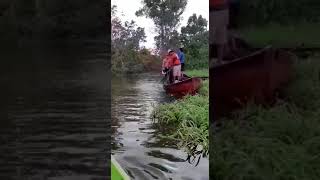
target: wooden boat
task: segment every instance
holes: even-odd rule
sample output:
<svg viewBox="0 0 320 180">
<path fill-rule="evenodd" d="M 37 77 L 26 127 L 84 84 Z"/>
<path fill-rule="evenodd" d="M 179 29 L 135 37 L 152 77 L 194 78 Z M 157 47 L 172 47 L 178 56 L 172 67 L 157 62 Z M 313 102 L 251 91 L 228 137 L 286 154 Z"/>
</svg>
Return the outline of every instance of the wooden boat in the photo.
<svg viewBox="0 0 320 180">
<path fill-rule="evenodd" d="M 268 104 L 274 102 L 276 92 L 284 86 L 289 81 L 292 70 L 292 65 L 293 59 L 297 57 L 293 54 L 282 50 L 274 49 L 270 46 L 255 52 L 254 52 L 247 56 L 239 58 L 224 64 L 212 67 L 209 72 L 210 76 L 209 82 L 210 96 L 210 117 L 217 118 L 221 115 L 224 115 L 237 108 L 241 107 L 252 100 L 258 104 Z"/>
<path fill-rule="evenodd" d="M 114 180 L 130 180 L 130 178 L 127 174 L 115 159 L 111 154 L 111 179 Z"/>
<path fill-rule="evenodd" d="M 189 94 L 191 95 L 195 95 L 202 84 L 202 79 L 199 77 L 190 77 L 184 74 L 182 78 L 182 81 L 180 81 L 176 83 L 168 84 L 164 84 L 164 89 L 166 92 L 168 94 L 177 98 L 180 98 L 184 96 Z"/>
</svg>

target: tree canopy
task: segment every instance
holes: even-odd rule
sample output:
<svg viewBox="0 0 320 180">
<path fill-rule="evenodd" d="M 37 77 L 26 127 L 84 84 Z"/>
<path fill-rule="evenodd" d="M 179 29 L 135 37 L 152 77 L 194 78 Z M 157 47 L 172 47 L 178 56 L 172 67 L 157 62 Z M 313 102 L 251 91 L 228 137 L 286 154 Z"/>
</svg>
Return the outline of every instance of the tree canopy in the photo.
<svg viewBox="0 0 320 180">
<path fill-rule="evenodd" d="M 190 60 L 188 63 L 189 68 L 190 67 L 197 68 L 206 68 L 208 64 L 208 43 L 209 33 L 207 29 L 207 27 L 208 21 L 200 15 L 193 14 L 193 15 L 188 18 L 187 25 L 182 27 L 181 26 L 181 31 L 180 40 L 185 48 L 186 51 Z"/>
<path fill-rule="evenodd" d="M 136 12 L 136 16 L 144 16 L 153 20 L 156 27 L 156 31 L 158 35 L 155 38 L 156 43 L 156 47 L 160 50 L 164 50 L 169 48 L 172 43 L 176 41 L 177 35 L 176 29 L 180 25 L 181 17 L 186 7 L 188 0 L 142 0 L 143 7 Z"/>
<path fill-rule="evenodd" d="M 144 70 L 146 62 L 146 60 L 155 60 L 155 58 L 151 58 L 151 53 L 140 44 L 146 41 L 146 37 L 144 28 L 138 26 L 133 20 L 129 21 L 122 22 L 120 18 L 118 17 L 117 12 L 117 7 L 112 5 L 112 15 L 111 19 L 112 25 L 111 37 L 112 43 L 112 72 L 115 74 L 131 73 L 135 73 Z"/>
</svg>

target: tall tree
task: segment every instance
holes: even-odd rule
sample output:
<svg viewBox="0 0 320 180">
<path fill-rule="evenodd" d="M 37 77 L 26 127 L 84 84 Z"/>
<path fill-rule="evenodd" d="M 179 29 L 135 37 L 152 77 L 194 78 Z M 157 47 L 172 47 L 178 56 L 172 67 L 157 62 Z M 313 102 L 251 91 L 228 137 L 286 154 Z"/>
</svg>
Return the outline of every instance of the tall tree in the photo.
<svg viewBox="0 0 320 180">
<path fill-rule="evenodd" d="M 208 21 L 200 15 L 193 14 L 193 15 L 188 18 L 188 21 L 186 26 L 181 27 L 181 33 L 180 37 L 190 58 L 194 60 L 193 61 L 189 61 L 188 65 L 190 66 L 197 67 L 207 67 L 208 57 L 208 42 L 209 34 L 207 28 Z"/>
<path fill-rule="evenodd" d="M 120 72 L 130 72 L 140 68 L 141 64 L 138 54 L 141 49 L 141 43 L 144 42 L 146 38 L 144 28 L 138 27 L 134 21 L 130 21 L 122 22 L 119 17 L 118 19 L 116 6 L 113 6 L 111 10 L 112 14 L 112 19 L 111 17 L 112 25 L 112 34 L 111 32 L 112 38 L 112 71 L 117 73 Z"/>
<path fill-rule="evenodd" d="M 193 42 L 202 41 L 200 42 L 206 41 L 208 37 L 207 32 L 208 31 L 207 28 L 208 21 L 200 15 L 198 16 L 195 14 L 194 14 L 188 18 L 187 26 L 181 27 L 181 36 L 183 40 L 186 44 L 189 44 Z M 202 43 L 200 44 L 206 44 L 206 42 Z"/>
<path fill-rule="evenodd" d="M 187 4 L 188 0 L 142 0 L 143 7 L 135 13 L 138 16 L 145 16 L 152 19 L 154 21 L 158 35 L 155 38 L 157 48 L 162 52 L 170 46 L 170 39 L 177 34 L 173 32 L 177 30 L 177 28 L 181 20 L 181 16 L 184 11 Z"/>
</svg>

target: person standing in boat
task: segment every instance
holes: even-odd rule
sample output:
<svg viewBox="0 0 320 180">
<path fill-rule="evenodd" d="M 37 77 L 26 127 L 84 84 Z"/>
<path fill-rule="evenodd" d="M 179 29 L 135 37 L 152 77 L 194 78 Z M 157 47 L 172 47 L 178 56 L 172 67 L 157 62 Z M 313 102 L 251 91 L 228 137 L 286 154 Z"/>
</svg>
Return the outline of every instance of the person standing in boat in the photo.
<svg viewBox="0 0 320 180">
<path fill-rule="evenodd" d="M 173 71 L 171 67 L 172 67 L 172 65 L 169 58 L 169 54 L 168 52 L 163 60 L 162 67 L 162 74 L 166 76 L 167 77 L 167 81 L 170 83 L 173 83 L 174 79 L 173 78 L 173 74 L 172 70 Z"/>
<path fill-rule="evenodd" d="M 172 72 L 173 80 L 173 82 L 178 82 L 180 80 L 181 76 L 181 64 L 178 56 L 173 50 L 169 49 L 166 57 L 163 64 L 164 64 L 165 68 L 169 69 L 169 72 Z"/>
<path fill-rule="evenodd" d="M 184 69 L 185 61 L 185 56 L 183 48 L 181 48 L 183 47 L 179 48 L 179 50 L 178 54 L 181 65 L 181 72 L 183 72 L 185 68 Z"/>
<path fill-rule="evenodd" d="M 227 29 L 229 22 L 229 4 L 228 0 L 210 0 L 209 3 L 209 9 L 210 13 L 209 18 L 209 28 L 210 34 L 209 38 L 210 46 L 210 65 L 212 65 L 212 59 L 213 47 L 216 47 L 218 63 L 223 63 L 224 51 L 227 45 Z"/>
</svg>

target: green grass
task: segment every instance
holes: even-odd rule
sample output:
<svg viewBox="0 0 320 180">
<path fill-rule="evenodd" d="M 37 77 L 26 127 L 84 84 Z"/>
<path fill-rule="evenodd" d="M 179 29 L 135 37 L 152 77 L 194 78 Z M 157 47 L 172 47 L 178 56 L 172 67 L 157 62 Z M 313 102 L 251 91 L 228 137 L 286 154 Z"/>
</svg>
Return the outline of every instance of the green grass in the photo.
<svg viewBox="0 0 320 180">
<path fill-rule="evenodd" d="M 189 76 L 194 77 L 209 77 L 209 69 L 199 69 L 201 70 L 196 69 L 194 70 L 186 70 L 185 73 L 186 74 Z"/>
<path fill-rule="evenodd" d="M 198 92 L 200 95 L 209 97 L 209 80 L 205 80 L 204 82 L 203 80 L 202 86 L 199 90 Z"/>
<path fill-rule="evenodd" d="M 281 179 L 303 180 L 316 179 L 320 179 L 320 91 L 320 67 L 319 58 L 312 58 L 308 60 L 302 60 L 296 64 L 296 76 L 286 91 L 287 97 L 286 101 L 281 101 L 273 107 L 268 109 L 253 105 L 249 105 L 244 109 L 234 113 L 233 118 L 226 121 L 221 129 L 211 131 L 213 137 L 210 141 L 211 154 L 210 159 L 210 173 L 211 179 L 236 180 L 243 180 L 252 179 L 256 180 Z"/>
<path fill-rule="evenodd" d="M 271 44 L 276 47 L 283 48 L 293 48 L 300 45 L 302 42 L 307 47 L 311 48 L 320 47 L 320 39 L 318 38 L 320 30 L 320 24 L 300 23 L 299 24 L 287 25 L 270 24 L 263 27 L 255 27 L 241 28 L 239 32 L 241 36 L 242 36 L 250 43 L 256 46 L 260 47 Z"/>
<path fill-rule="evenodd" d="M 184 148 L 190 154 L 194 154 L 197 147 L 202 147 L 203 155 L 208 155 L 209 145 L 209 100 L 208 96 L 209 92 L 209 85 L 208 81 L 204 81 L 203 85 L 199 91 L 199 94 L 195 96 L 187 96 L 180 100 L 170 103 L 160 105 L 154 109 L 153 116 L 154 121 L 157 125 L 164 126 L 176 127 L 173 132 L 169 132 L 167 138 L 172 138 L 180 142 L 179 146 Z"/>
</svg>

